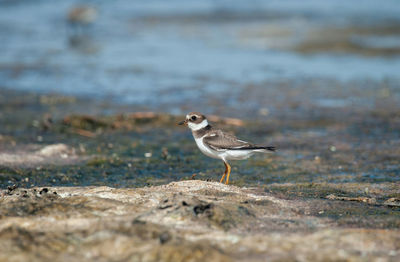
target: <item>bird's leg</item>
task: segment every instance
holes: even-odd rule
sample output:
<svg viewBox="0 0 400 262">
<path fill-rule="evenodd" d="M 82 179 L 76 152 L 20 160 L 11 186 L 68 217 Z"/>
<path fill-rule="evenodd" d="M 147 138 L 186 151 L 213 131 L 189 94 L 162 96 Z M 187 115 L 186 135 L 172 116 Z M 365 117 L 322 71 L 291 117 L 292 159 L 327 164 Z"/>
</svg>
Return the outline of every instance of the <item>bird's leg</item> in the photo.
<svg viewBox="0 0 400 262">
<path fill-rule="evenodd" d="M 220 183 L 222 183 L 224 178 L 225 178 L 226 174 L 227 174 L 228 168 L 227 164 L 224 160 L 225 170 L 225 171 L 220 181 Z"/>
<path fill-rule="evenodd" d="M 231 171 L 231 166 L 227 163 L 226 162 L 227 170 L 227 176 L 225 184 L 228 184 L 229 182 L 229 178 Z"/>
</svg>

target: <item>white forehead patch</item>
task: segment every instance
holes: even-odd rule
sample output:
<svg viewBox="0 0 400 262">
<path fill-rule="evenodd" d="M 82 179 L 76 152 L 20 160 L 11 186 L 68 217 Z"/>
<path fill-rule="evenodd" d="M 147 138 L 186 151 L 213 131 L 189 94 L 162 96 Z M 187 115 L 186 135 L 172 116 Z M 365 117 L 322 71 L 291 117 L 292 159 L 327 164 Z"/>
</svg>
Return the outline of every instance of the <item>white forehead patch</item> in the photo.
<svg viewBox="0 0 400 262">
<path fill-rule="evenodd" d="M 188 122 L 188 125 L 191 130 L 196 131 L 201 129 L 207 126 L 208 124 L 208 122 L 205 118 L 201 123 L 197 124 L 196 123 Z"/>
</svg>

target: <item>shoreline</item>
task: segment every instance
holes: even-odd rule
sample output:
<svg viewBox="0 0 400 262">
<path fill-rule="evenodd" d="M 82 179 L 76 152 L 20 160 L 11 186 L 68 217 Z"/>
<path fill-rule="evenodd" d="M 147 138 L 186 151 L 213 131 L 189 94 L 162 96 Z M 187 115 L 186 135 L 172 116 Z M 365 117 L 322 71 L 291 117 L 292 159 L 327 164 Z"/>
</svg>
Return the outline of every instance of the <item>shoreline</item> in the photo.
<svg viewBox="0 0 400 262">
<path fill-rule="evenodd" d="M 14 258 L 23 259 L 28 257 L 34 261 L 53 259 L 64 261 L 75 259 L 88 261 L 130 258 L 147 261 L 185 261 L 189 259 L 196 261 L 212 260 L 227 261 L 236 261 L 249 258 L 253 261 L 263 261 L 267 258 L 274 260 L 298 260 L 302 258 L 313 261 L 366 259 L 370 261 L 381 259 L 393 261 L 400 257 L 398 250 L 400 244 L 399 229 L 400 220 L 395 215 L 391 216 L 391 225 L 386 217 L 386 227 L 376 227 L 366 222 L 371 219 L 383 222 L 371 213 L 383 211 L 378 207 L 370 206 L 363 203 L 322 199 L 298 199 L 286 200 L 256 189 L 228 186 L 215 182 L 193 181 L 181 181 L 159 186 L 130 189 L 118 189 L 107 187 L 55 187 L 43 189 L 13 189 L 1 197 L 0 239 L 2 243 L 0 260 Z M 357 212 L 367 207 L 368 216 Z M 351 217 L 345 212 L 352 212 Z"/>
<path fill-rule="evenodd" d="M 342 118 L 331 117 L 330 110 L 304 116 L 293 116 L 283 119 L 272 114 L 257 120 L 234 119 L 221 116 L 213 118 L 213 124 L 244 138 L 275 145 L 279 148 L 278 153 L 264 157 L 255 157 L 247 161 L 232 161 L 231 184 L 227 186 L 216 182 L 223 170 L 221 163 L 209 159 L 198 152 L 189 131 L 176 125 L 182 116 L 137 111 L 116 105 L 57 95 L 44 95 L 0 90 L 1 115 L 0 160 L 0 261 L 20 260 L 41 261 L 46 260 L 71 261 L 106 261 L 111 259 L 153 261 L 216 260 L 220 261 L 310 260 L 316 261 L 335 260 L 379 260 L 396 261 L 400 256 L 400 212 L 399 176 L 395 168 L 399 162 L 398 131 L 398 114 L 389 110 L 344 114 Z"/>
</svg>

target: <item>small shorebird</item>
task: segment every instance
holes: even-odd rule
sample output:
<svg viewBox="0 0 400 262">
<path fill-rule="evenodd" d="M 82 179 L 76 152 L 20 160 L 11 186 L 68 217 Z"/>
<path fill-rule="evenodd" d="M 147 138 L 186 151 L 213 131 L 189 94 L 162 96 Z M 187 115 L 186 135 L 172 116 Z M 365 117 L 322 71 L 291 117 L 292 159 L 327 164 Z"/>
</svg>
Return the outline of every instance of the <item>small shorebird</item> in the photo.
<svg viewBox="0 0 400 262">
<path fill-rule="evenodd" d="M 77 28 L 80 27 L 86 27 L 92 24 L 97 19 L 98 13 L 97 9 L 92 6 L 81 5 L 73 7 L 69 10 L 69 11 L 67 15 L 67 20 L 70 25 Z"/>
<path fill-rule="evenodd" d="M 276 151 L 274 146 L 267 146 L 257 145 L 238 139 L 233 135 L 224 132 L 218 129 L 214 129 L 208 122 L 205 116 L 197 112 L 192 112 L 187 115 L 185 120 L 179 122 L 179 125 L 187 125 L 191 130 L 196 143 L 201 152 L 210 157 L 223 160 L 225 167 L 225 171 L 220 181 L 222 183 L 226 175 L 226 180 L 225 184 L 229 184 L 229 179 L 231 168 L 227 161 L 228 160 L 242 160 L 248 158 L 257 152 L 264 153 Z"/>
</svg>

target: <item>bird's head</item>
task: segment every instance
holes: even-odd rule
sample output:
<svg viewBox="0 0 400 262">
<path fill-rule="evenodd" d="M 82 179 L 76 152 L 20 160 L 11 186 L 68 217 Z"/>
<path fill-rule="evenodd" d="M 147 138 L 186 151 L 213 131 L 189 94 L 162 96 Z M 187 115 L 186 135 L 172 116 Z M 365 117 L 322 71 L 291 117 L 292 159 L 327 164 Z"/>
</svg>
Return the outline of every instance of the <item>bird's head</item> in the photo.
<svg viewBox="0 0 400 262">
<path fill-rule="evenodd" d="M 187 125 L 191 130 L 195 131 L 203 128 L 207 126 L 208 126 L 208 122 L 205 116 L 200 113 L 196 112 L 192 112 L 186 115 L 186 119 L 178 123 L 180 125 Z"/>
</svg>

